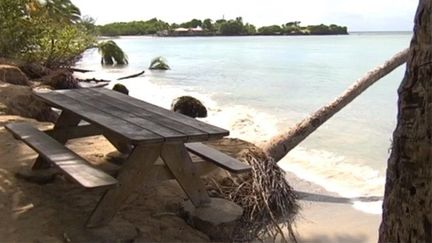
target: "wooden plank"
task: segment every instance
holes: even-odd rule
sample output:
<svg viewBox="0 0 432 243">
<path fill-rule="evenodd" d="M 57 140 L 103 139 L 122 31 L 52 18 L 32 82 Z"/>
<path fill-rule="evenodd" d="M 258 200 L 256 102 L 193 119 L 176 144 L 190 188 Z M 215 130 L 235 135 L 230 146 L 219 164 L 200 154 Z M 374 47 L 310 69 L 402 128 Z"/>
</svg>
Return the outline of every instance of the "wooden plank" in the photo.
<svg viewBox="0 0 432 243">
<path fill-rule="evenodd" d="M 55 104 L 64 110 L 67 110 L 80 116 L 91 123 L 99 124 L 101 126 L 105 129 L 117 134 L 117 135 L 125 138 L 133 143 L 156 143 L 164 141 L 163 137 L 143 129 L 122 119 L 118 119 L 109 114 L 94 107 L 83 103 L 78 100 L 65 96 L 64 93 L 68 93 L 67 91 L 59 90 L 60 91 L 46 92 L 34 92 L 35 96 L 42 100 L 51 104 Z"/>
<path fill-rule="evenodd" d="M 82 119 L 78 116 L 70 112 L 66 111 L 62 111 L 54 126 L 53 130 L 61 129 L 66 128 L 73 128 L 77 126 L 81 120 Z M 65 144 L 69 138 L 70 135 L 68 131 L 64 131 L 66 132 L 53 134 L 53 138 L 62 144 Z"/>
<path fill-rule="evenodd" d="M 81 120 L 81 118 L 70 112 L 66 111 L 62 111 L 54 126 L 53 130 L 56 130 L 66 128 L 73 128 L 77 126 Z M 50 167 L 50 163 L 46 161 L 40 156 L 38 156 L 32 167 L 33 170 L 43 169 L 48 168 Z M 55 133 L 51 135 L 51 136 L 61 144 L 65 144 L 69 138 L 70 135 L 68 131 L 66 131 L 62 133 Z"/>
<path fill-rule="evenodd" d="M 248 172 L 252 169 L 251 166 L 245 164 L 213 148 L 207 146 L 201 143 L 188 143 L 184 145 L 190 152 L 202 157 L 207 160 L 214 163 L 219 166 L 231 172 L 236 173 Z"/>
<path fill-rule="evenodd" d="M 132 150 L 133 147 L 134 146 L 127 141 L 126 141 L 121 137 L 115 134 L 116 133 L 105 132 L 103 135 L 118 151 L 124 154 L 130 154 Z"/>
<path fill-rule="evenodd" d="M 115 112 L 123 111 L 127 113 L 126 115 L 122 115 L 123 117 L 130 117 L 134 118 L 138 117 L 142 119 L 147 123 L 146 128 L 151 128 L 150 130 L 162 136 L 164 136 L 166 141 L 178 141 L 180 134 L 184 136 L 183 141 L 200 141 L 207 140 L 208 134 L 205 132 L 171 119 L 167 116 L 149 112 L 142 108 L 125 102 L 116 98 L 111 97 L 103 93 L 96 92 L 92 89 L 81 89 L 76 92 L 90 97 L 98 103 L 102 103 L 115 108 L 109 109 Z M 133 121 L 128 118 L 127 121 Z M 168 132 L 171 131 L 172 135 Z"/>
<path fill-rule="evenodd" d="M 100 94 L 91 90 L 85 89 L 80 89 L 75 92 L 71 93 L 65 93 L 66 96 L 79 100 L 84 103 L 90 106 L 96 106 L 106 112 L 110 114 L 114 117 L 125 120 L 144 129 L 152 132 L 164 138 L 165 141 L 186 141 L 188 136 L 184 134 L 177 131 L 164 126 L 160 124 L 157 120 L 153 121 L 152 118 L 154 117 L 148 117 L 144 118 L 146 115 L 144 110 L 139 110 L 135 113 L 132 107 L 128 107 L 127 103 L 121 102 L 108 96 Z"/>
<path fill-rule="evenodd" d="M 151 178 L 146 179 L 145 185 L 148 186 L 150 182 L 156 184 L 166 180 L 172 180 L 176 179 L 168 168 L 163 161 L 158 159 L 154 164 L 151 169 L 152 173 L 147 175 Z M 221 168 L 212 163 L 205 160 L 200 157 L 190 154 L 192 159 L 193 165 L 196 169 L 197 174 L 201 177 L 206 176 L 210 173 L 214 172 L 216 170 L 221 170 Z M 102 167 L 103 170 L 112 175 L 117 175 L 121 168 L 121 164 L 116 164 L 109 162 L 97 166 Z"/>
<path fill-rule="evenodd" d="M 162 148 L 161 157 L 176 179 L 190 199 L 193 204 L 197 207 L 202 206 L 210 202 L 210 198 L 208 195 L 203 183 L 200 179 L 199 175 L 196 170 L 190 158 L 186 149 L 183 144 L 175 144 L 165 143 Z"/>
<path fill-rule="evenodd" d="M 152 176 L 154 179 L 150 181 L 160 182 L 160 181 L 176 179 L 176 178 L 165 164 L 155 164 L 153 169 Z M 193 166 L 195 167 L 196 173 L 199 177 L 204 176 L 210 173 L 219 168 L 220 167 L 218 167 L 212 163 L 211 163 L 207 161 L 202 160 L 198 161 L 193 161 Z"/>
<path fill-rule="evenodd" d="M 87 222 L 87 227 L 93 227 L 105 225 L 112 219 L 128 197 L 133 191 L 142 186 L 151 177 L 152 171 L 151 169 L 154 163 L 160 154 L 161 148 L 161 144 L 150 144 L 148 145 L 138 145 L 133 151 L 131 155 L 123 165 L 117 177 L 119 183 L 117 187 L 109 189 L 102 197 Z"/>
<path fill-rule="evenodd" d="M 169 117 L 169 118 L 181 123 L 188 125 L 205 132 L 209 134 L 209 139 L 215 139 L 230 135 L 229 134 L 229 131 L 200 121 L 186 116 L 182 114 L 170 111 L 163 108 L 129 96 L 113 91 L 103 88 L 94 88 L 93 91 L 103 93 L 109 96 L 123 101 L 130 104 L 141 108 L 153 113 Z"/>
<path fill-rule="evenodd" d="M 100 135 L 104 132 L 103 131 L 100 127 L 92 124 L 93 125 L 81 125 L 74 127 L 70 127 L 54 129 L 47 130 L 43 131 L 50 136 L 53 137 L 57 136 L 57 134 L 68 134 L 68 139 L 73 139 L 92 136 Z"/>
<path fill-rule="evenodd" d="M 71 151 L 55 140 L 41 131 L 26 123 L 12 123 L 5 126 L 11 132 L 41 155 L 45 159 L 53 163 L 78 183 L 87 188 L 93 188 L 113 185 L 117 184 L 117 180 L 104 172 L 93 167 L 78 155 Z"/>
</svg>

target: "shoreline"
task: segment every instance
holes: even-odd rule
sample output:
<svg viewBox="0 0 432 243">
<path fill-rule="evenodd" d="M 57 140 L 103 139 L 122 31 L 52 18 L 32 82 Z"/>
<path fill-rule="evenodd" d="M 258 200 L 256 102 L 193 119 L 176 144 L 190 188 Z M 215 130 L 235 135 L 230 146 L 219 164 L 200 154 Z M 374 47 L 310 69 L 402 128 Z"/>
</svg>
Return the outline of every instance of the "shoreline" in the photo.
<svg viewBox="0 0 432 243">
<path fill-rule="evenodd" d="M 341 34 L 292 34 L 288 35 L 286 34 L 282 35 L 278 34 L 268 34 L 238 35 L 221 35 L 217 34 L 203 35 L 162 35 L 154 34 L 132 35 L 101 35 L 96 38 L 105 39 L 115 39 L 123 37 L 159 37 L 163 38 L 165 37 L 169 38 L 174 37 L 257 37 L 261 36 L 265 37 L 266 36 L 277 37 L 298 36 L 345 36 L 349 35 L 353 33 L 369 33 L 367 32 L 349 32 L 351 33 Z"/>
<path fill-rule="evenodd" d="M 260 110 L 239 109 L 238 107 L 226 107 L 222 106 L 208 94 L 197 91 L 179 91 L 178 88 L 171 85 L 162 85 L 151 81 L 148 76 L 139 77 L 139 80 L 128 80 L 117 82 L 111 82 L 106 88 L 110 88 L 116 83 L 120 83 L 127 86 L 130 91 L 130 95 L 136 98 L 145 100 L 168 109 L 171 101 L 170 96 L 181 95 L 192 95 L 205 103 L 209 111 L 209 116 L 203 120 L 211 124 L 228 129 L 232 134 L 228 137 L 237 138 L 250 142 L 260 147 L 261 141 L 255 141 L 255 137 L 266 137 L 271 138 L 277 130 L 272 129 L 274 124 L 270 124 L 271 128 L 263 125 L 270 118 L 267 114 Z M 336 191 L 330 190 L 315 181 L 295 175 L 296 172 L 292 172 L 284 168 L 284 163 L 290 163 L 286 160 L 280 160 L 279 165 L 286 173 L 288 178 L 293 179 L 296 185 L 295 190 L 310 193 L 321 194 L 322 196 L 333 197 L 334 201 L 338 201 L 349 200 L 350 206 L 353 210 L 368 214 L 377 215 L 379 210 L 375 209 L 373 213 L 364 209 L 364 203 L 377 202 L 381 200 L 383 196 L 378 193 L 365 194 L 358 192 L 358 195 L 349 195 L 343 194 L 344 191 Z M 218 122 L 226 119 L 227 115 L 229 117 L 237 117 L 234 121 L 235 129 L 231 128 L 230 121 Z M 103 71 L 103 77 L 119 75 L 117 72 L 113 73 Z M 254 114 L 255 119 L 248 121 L 249 113 Z M 237 119 L 245 122 L 245 126 L 237 124 Z M 246 115 L 239 115 L 239 112 L 246 112 Z M 80 74 L 81 77 L 92 74 Z M 152 93 L 157 95 L 148 96 Z M 377 204 L 373 206 L 377 209 Z M 77 66 L 82 68 L 83 66 Z"/>
<path fill-rule="evenodd" d="M 381 214 L 370 214 L 355 208 L 348 198 L 342 197 L 335 193 L 330 192 L 318 185 L 300 178 L 291 172 L 286 172 L 286 178 L 295 191 L 308 191 L 310 195 L 304 195 L 299 201 L 301 208 L 294 225 L 294 228 L 297 233 L 299 242 L 312 242 L 316 243 L 337 242 L 356 242 L 375 243 L 378 239 L 378 231 L 381 220 Z"/>
</svg>

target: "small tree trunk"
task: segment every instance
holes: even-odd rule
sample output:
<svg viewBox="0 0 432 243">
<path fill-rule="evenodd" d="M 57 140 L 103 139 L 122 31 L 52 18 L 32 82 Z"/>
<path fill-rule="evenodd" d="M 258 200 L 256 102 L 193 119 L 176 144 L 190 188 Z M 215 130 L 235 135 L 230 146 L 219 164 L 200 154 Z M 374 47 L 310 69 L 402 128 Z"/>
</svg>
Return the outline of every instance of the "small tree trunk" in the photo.
<svg viewBox="0 0 432 243">
<path fill-rule="evenodd" d="M 380 227 L 379 242 L 432 242 L 432 36 L 431 32 L 432 26 L 432 0 L 420 0 L 415 20 L 414 34 L 411 44 L 409 56 L 407 62 L 407 71 L 398 91 L 399 95 L 398 110 L 398 121 L 396 129 L 393 134 L 392 152 L 388 161 L 387 174 L 383 207 L 383 219 Z"/>
<path fill-rule="evenodd" d="M 378 80 L 388 74 L 406 61 L 408 50 L 408 48 L 394 55 L 394 56 L 383 64 L 370 71 L 363 77 L 359 79 L 341 95 L 334 100 L 334 101 L 323 107 L 302 121 L 285 133 L 274 137 L 268 143 L 263 146 L 265 152 L 276 161 L 281 160 L 287 153 L 301 142 L 320 126 L 330 118 L 353 100 L 364 91 Z"/>
</svg>

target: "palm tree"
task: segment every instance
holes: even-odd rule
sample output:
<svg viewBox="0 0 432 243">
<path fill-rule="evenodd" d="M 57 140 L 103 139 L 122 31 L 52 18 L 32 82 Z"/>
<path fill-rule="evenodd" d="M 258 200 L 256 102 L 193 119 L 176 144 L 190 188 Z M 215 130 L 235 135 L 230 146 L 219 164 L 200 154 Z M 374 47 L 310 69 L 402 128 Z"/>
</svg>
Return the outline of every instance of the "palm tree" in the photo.
<svg viewBox="0 0 432 243">
<path fill-rule="evenodd" d="M 379 242 L 432 242 L 432 64 L 431 60 L 432 26 L 431 18 L 432 14 L 432 0 L 420 0 L 415 19 L 414 34 L 411 42 L 405 75 L 398 90 L 399 97 L 398 106 L 398 119 L 397 126 L 393 134 L 392 152 L 388 161 L 382 219 L 379 234 Z"/>
<path fill-rule="evenodd" d="M 54 20 L 60 23 L 66 23 L 71 24 L 78 23 L 81 19 L 81 13 L 78 7 L 77 7 L 69 0 L 47 0 L 43 1 L 37 0 L 31 0 L 26 3 L 26 9 L 30 16 L 44 16 Z"/>
<path fill-rule="evenodd" d="M 332 102 L 325 106 L 324 106 L 310 116 L 306 118 L 295 126 L 286 132 L 276 136 L 268 141 L 263 147 L 264 151 L 277 162 L 283 158 L 287 153 L 295 147 L 320 126 L 353 100 L 364 91 L 378 80 L 392 71 L 405 62 L 408 54 L 408 49 L 400 52 L 395 55 L 383 65 L 377 67 L 369 72 L 363 77 L 359 79 L 341 95 Z"/>
<path fill-rule="evenodd" d="M 79 22 L 81 19 L 81 14 L 79 8 L 74 5 L 70 0 L 45 0 L 45 7 L 49 15 L 54 18 L 60 21 L 63 21 L 71 23 L 71 24 Z"/>
<path fill-rule="evenodd" d="M 163 57 L 160 56 L 153 59 L 152 59 L 151 63 L 149 67 L 149 69 L 154 70 L 169 70 L 170 68 L 166 61 Z"/>
<path fill-rule="evenodd" d="M 110 40 L 109 41 L 105 41 L 100 43 L 97 45 L 99 53 L 101 54 L 101 64 L 104 65 L 115 65 L 113 64 L 123 65 L 128 64 L 128 61 L 127 56 L 123 51 L 114 41 Z"/>
</svg>

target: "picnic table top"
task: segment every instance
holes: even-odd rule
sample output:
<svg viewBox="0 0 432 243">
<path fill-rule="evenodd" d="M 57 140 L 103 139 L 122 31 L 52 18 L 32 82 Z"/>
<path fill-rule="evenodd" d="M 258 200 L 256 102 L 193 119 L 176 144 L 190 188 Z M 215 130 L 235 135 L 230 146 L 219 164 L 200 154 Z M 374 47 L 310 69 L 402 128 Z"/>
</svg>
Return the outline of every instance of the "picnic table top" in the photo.
<svg viewBox="0 0 432 243">
<path fill-rule="evenodd" d="M 192 142 L 195 141 L 205 141 L 213 139 L 218 139 L 223 137 L 229 135 L 229 131 L 163 108 L 112 90 L 104 88 L 91 88 L 87 89 L 82 89 L 60 90 L 45 92 L 33 92 L 37 98 L 54 107 L 71 112 L 79 116 L 84 120 L 101 127 L 125 138 L 134 144 L 143 143 L 156 143 L 174 141 Z"/>
</svg>

